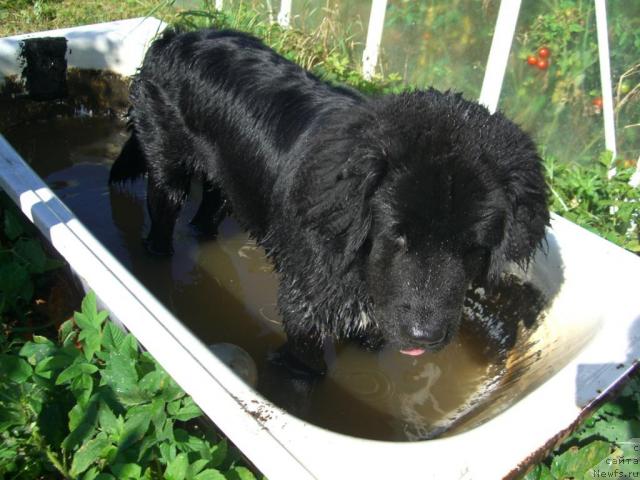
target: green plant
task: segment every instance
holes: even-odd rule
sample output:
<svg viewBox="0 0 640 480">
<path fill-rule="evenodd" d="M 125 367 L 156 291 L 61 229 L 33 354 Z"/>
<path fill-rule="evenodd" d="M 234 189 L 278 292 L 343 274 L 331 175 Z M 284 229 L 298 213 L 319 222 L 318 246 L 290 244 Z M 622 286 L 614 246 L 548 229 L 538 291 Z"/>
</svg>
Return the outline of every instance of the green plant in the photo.
<svg viewBox="0 0 640 480">
<path fill-rule="evenodd" d="M 136 340 L 107 319 L 108 313 L 97 310 L 96 297 L 90 292 L 83 301 L 81 310 L 61 326 L 57 343 L 39 335 L 25 343 L 5 341 L 9 346 L 0 357 L 0 478 L 26 479 L 55 474 L 61 477 L 88 480 L 164 478 L 168 480 L 189 480 L 254 479 L 253 473 L 238 463 L 237 455 L 230 454 L 226 440 L 216 440 L 189 422 L 202 414 L 199 408 L 148 353 L 140 352 Z"/>
<path fill-rule="evenodd" d="M 3 194 L 0 198 L 0 217 L 2 224 L 0 231 L 0 315 L 16 317 L 21 317 L 26 307 L 31 301 L 35 291 L 44 278 L 42 274 L 62 266 L 61 262 L 47 257 L 39 241 L 34 237 L 34 229 L 24 223 L 20 213 L 11 205 L 11 201 Z"/>
<path fill-rule="evenodd" d="M 640 474 L 640 375 L 633 375 L 617 399 L 605 403 L 597 410 L 554 452 L 554 456 L 537 465 L 525 476 L 523 480 L 559 480 L 569 478 L 578 480 L 597 478 L 637 478 Z"/>
<path fill-rule="evenodd" d="M 341 36 L 344 32 L 337 26 L 336 19 L 330 15 L 335 15 L 335 11 L 327 10 L 328 15 L 315 31 L 307 33 L 295 28 L 283 28 L 277 24 L 264 20 L 265 14 L 253 9 L 245 2 L 241 2 L 232 10 L 216 11 L 209 1 L 204 0 L 200 9 L 183 10 L 178 14 L 175 24 L 179 29 L 192 29 L 210 27 L 221 29 L 228 28 L 248 32 L 260 38 L 268 45 L 290 60 L 299 64 L 327 81 L 338 83 L 345 83 L 367 93 L 386 93 L 397 92 L 403 89 L 399 75 L 389 75 L 385 78 L 377 77 L 371 81 L 364 79 L 361 73 L 355 68 L 351 57 L 352 45 Z"/>
<path fill-rule="evenodd" d="M 640 224 L 640 189 L 631 187 L 628 182 L 634 170 L 631 166 L 619 165 L 615 176 L 609 179 L 610 154 L 605 152 L 595 165 L 586 166 L 578 164 L 569 164 L 557 161 L 553 155 L 545 156 L 545 167 L 552 194 L 551 207 L 554 211 L 568 219 L 633 252 L 640 253 L 639 222 Z"/>
<path fill-rule="evenodd" d="M 602 99 L 598 50 L 593 2 L 577 0 L 545 0 L 541 2 L 524 3 L 520 16 L 521 22 L 513 48 L 515 54 L 508 69 L 501 106 L 518 122 L 535 134 L 538 141 L 565 163 L 590 163 L 603 148 Z M 640 21 L 638 5 L 631 2 L 610 2 L 607 4 L 614 103 L 617 141 L 619 157 L 630 162 L 637 158 L 640 135 L 637 119 L 640 112 L 640 74 L 637 51 L 640 46 Z M 529 68 L 535 53 L 547 48 L 549 53 L 543 69 Z"/>
</svg>

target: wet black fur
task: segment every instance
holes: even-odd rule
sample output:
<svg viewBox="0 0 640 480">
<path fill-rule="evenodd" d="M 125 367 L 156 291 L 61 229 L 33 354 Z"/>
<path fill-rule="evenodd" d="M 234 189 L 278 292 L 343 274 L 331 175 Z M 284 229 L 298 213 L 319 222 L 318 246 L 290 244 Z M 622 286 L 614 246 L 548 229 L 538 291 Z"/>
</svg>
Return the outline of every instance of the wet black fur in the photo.
<svg viewBox="0 0 640 480">
<path fill-rule="evenodd" d="M 508 261 L 526 265 L 541 243 L 548 223 L 547 194 L 539 157 L 529 136 L 500 113 L 494 114 L 457 94 L 428 90 L 368 98 L 350 89 L 328 85 L 263 45 L 259 40 L 239 32 L 210 30 L 190 33 L 167 33 L 152 45 L 131 88 L 131 137 L 112 170 L 112 183 L 148 172 L 148 203 L 152 224 L 147 243 L 150 252 L 170 254 L 173 227 L 194 175 L 204 179 L 205 196 L 194 222 L 201 229 L 213 231 L 230 206 L 234 216 L 266 250 L 280 276 L 279 307 L 290 344 L 304 357 L 326 338 L 358 337 L 370 341 L 381 339 L 398 348 L 441 348 L 457 331 L 464 294 L 472 279 L 496 280 Z"/>
</svg>

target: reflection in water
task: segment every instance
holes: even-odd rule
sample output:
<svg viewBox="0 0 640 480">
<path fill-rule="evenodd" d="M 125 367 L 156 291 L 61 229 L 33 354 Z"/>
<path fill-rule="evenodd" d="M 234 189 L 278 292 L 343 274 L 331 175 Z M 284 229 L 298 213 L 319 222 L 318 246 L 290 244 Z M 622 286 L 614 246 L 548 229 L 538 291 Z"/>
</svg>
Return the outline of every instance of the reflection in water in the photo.
<svg viewBox="0 0 640 480">
<path fill-rule="evenodd" d="M 107 184 L 109 167 L 126 136 L 122 122 L 101 118 L 58 118 L 46 123 L 35 123 L 7 133 L 9 140 L 88 228 L 125 266 L 207 345 L 215 345 L 212 349 L 268 398 L 310 422 L 345 433 L 372 438 L 394 440 L 412 440 L 430 437 L 473 416 L 480 406 L 487 404 L 505 372 L 507 355 L 506 342 L 513 347 L 519 334 L 526 342 L 518 326 L 528 313 L 522 310 L 523 299 L 536 296 L 516 281 L 504 286 L 505 299 L 491 303 L 499 296 L 484 296 L 479 288 L 471 292 L 467 302 L 467 314 L 458 337 L 440 353 L 410 357 L 388 349 L 372 354 L 349 344 L 328 347 L 325 356 L 328 366 L 328 376 L 313 384 L 298 382 L 272 366 L 266 359 L 285 341 L 276 306 L 277 280 L 261 249 L 230 218 L 223 221 L 217 239 L 198 237 L 188 224 L 197 206 L 197 191 L 187 206 L 176 227 L 174 256 L 170 258 L 151 258 L 144 249 L 141 240 L 148 227 L 143 181 L 110 190 Z M 542 306 L 538 304 L 526 322 L 530 327 Z"/>
</svg>

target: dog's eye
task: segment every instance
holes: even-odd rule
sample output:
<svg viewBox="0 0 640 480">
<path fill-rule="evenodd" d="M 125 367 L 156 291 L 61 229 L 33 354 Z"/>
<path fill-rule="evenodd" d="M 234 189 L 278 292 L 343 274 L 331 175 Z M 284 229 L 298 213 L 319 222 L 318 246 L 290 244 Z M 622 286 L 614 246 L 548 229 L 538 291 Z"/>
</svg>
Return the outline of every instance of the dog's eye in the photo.
<svg viewBox="0 0 640 480">
<path fill-rule="evenodd" d="M 395 238 L 395 243 L 398 249 L 399 250 L 404 252 L 407 251 L 407 240 L 405 236 L 401 235 Z"/>
</svg>

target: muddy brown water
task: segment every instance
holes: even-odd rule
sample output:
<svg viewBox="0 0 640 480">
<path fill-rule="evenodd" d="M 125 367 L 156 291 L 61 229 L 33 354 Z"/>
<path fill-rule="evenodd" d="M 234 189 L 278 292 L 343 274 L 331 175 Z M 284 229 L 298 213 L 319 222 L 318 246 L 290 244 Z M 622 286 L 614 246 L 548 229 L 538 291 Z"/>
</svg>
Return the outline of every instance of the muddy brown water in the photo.
<svg viewBox="0 0 640 480">
<path fill-rule="evenodd" d="M 537 327 L 544 300 L 532 287 L 509 277 L 490 296 L 480 287 L 471 288 L 466 302 L 464 319 L 459 336 L 440 353 L 411 357 L 386 348 L 376 354 L 363 351 L 354 345 L 335 345 L 325 352 L 329 368 L 327 377 L 313 384 L 296 382 L 270 365 L 266 358 L 284 342 L 276 305 L 277 279 L 263 253 L 232 218 L 223 221 L 217 239 L 197 237 L 188 225 L 197 205 L 198 191 L 194 192 L 176 227 L 174 257 L 166 259 L 151 257 L 143 248 L 141 240 L 148 227 L 143 180 L 110 191 L 107 182 L 109 169 L 126 137 L 124 121 L 113 117 L 61 117 L 24 123 L 3 132 L 9 141 L 94 235 L 153 293 L 206 344 L 231 343 L 247 351 L 257 366 L 257 389 L 265 396 L 297 416 L 317 425 L 343 433 L 367 438 L 402 441 L 422 439 L 464 430 L 487 419 L 486 406 L 492 405 L 509 375 L 508 357 L 515 349 L 528 350 L 528 333 Z M 502 404 L 496 411 L 503 409 L 516 398 L 511 394 Z"/>
</svg>

